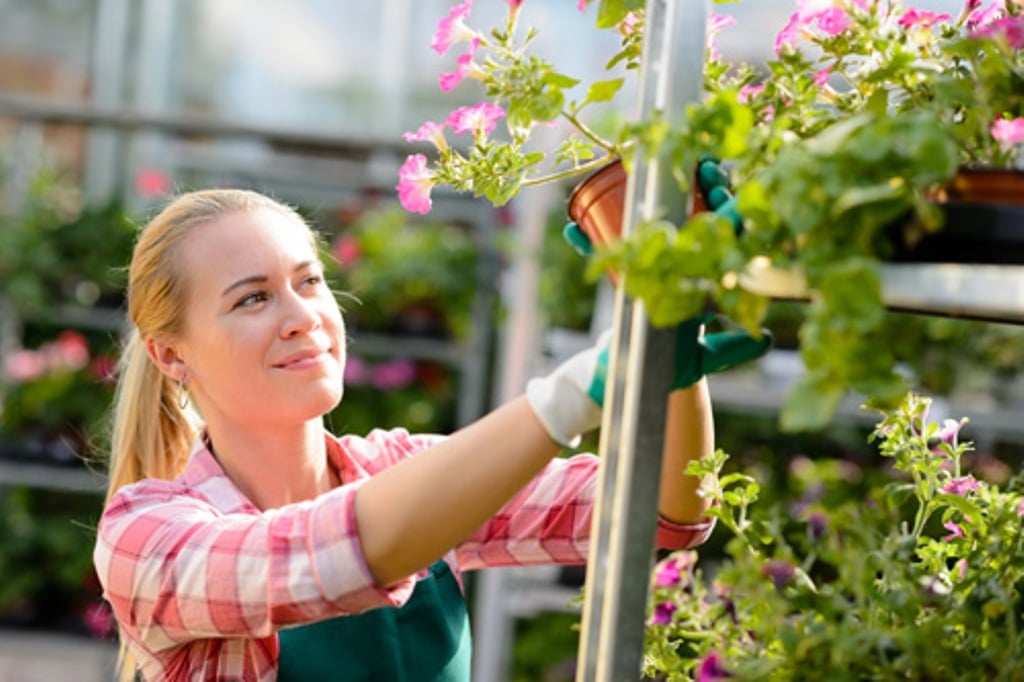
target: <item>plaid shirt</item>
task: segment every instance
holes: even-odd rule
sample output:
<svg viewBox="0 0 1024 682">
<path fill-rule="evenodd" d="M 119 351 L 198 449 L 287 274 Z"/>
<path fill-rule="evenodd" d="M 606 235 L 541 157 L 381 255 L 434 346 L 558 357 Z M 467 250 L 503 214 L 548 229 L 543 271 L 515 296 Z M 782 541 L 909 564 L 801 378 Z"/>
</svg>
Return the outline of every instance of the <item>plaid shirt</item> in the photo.
<svg viewBox="0 0 1024 682">
<path fill-rule="evenodd" d="M 126 641 L 146 679 L 197 680 L 274 680 L 278 655 L 277 628 L 385 606 L 401 606 L 411 594 L 420 575 L 411 576 L 385 588 L 375 584 L 364 559 L 356 527 L 354 500 L 359 487 L 371 476 L 436 443 L 442 436 L 411 435 L 402 429 L 373 432 L 366 437 L 328 437 L 328 453 L 344 484 L 315 499 L 261 512 L 238 491 L 200 439 L 182 475 L 172 481 L 148 480 L 121 488 L 106 508 L 100 522 L 93 561 Z M 582 563 L 586 560 L 598 459 L 590 454 L 554 460 L 491 519 L 443 557 L 459 580 L 462 571 L 494 566 Z M 660 520 L 656 544 L 668 550 L 696 546 L 708 538 L 714 522 L 679 526 Z"/>
</svg>

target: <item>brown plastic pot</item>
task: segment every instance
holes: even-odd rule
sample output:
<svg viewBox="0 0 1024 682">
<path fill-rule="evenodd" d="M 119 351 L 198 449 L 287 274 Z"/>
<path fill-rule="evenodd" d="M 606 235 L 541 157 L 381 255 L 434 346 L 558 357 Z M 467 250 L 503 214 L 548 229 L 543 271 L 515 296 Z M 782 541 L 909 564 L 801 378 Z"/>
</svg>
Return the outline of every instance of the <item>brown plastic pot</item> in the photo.
<svg viewBox="0 0 1024 682">
<path fill-rule="evenodd" d="M 595 247 L 606 244 L 620 237 L 623 219 L 627 176 L 621 160 L 616 160 L 597 170 L 575 187 L 569 198 L 567 210 L 569 216 L 589 238 Z M 695 191 L 693 195 L 693 212 L 709 210 L 700 191 Z"/>
</svg>

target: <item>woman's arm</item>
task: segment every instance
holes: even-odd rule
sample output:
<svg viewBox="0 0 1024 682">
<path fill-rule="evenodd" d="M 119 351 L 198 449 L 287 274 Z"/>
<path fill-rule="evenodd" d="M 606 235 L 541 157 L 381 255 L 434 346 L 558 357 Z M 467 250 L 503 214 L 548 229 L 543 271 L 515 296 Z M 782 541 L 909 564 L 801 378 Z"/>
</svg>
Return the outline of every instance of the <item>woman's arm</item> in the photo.
<svg viewBox="0 0 1024 682">
<path fill-rule="evenodd" d="M 672 523 L 691 524 L 702 520 L 709 503 L 697 495 L 700 478 L 684 474 L 689 462 L 712 452 L 714 448 L 714 430 L 711 404 L 706 378 L 688 387 L 670 392 L 668 399 L 663 457 L 658 508 L 661 516 Z"/>
<path fill-rule="evenodd" d="M 470 534 L 492 516 L 542 469 L 560 450 L 524 396 L 502 406 L 433 447 L 378 474 L 364 484 L 356 495 L 355 510 L 365 560 L 378 585 L 388 585 L 431 563 Z"/>
</svg>

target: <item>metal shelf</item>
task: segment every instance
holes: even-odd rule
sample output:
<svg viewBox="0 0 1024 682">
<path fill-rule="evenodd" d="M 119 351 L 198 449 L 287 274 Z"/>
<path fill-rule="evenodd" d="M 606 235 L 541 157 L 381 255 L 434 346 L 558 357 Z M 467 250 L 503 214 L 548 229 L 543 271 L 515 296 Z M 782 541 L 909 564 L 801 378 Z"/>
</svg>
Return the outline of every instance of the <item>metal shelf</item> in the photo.
<svg viewBox="0 0 1024 682">
<path fill-rule="evenodd" d="M 81 467 L 64 467 L 57 465 L 39 464 L 0 459 L 0 486 L 22 486 L 61 491 L 89 493 L 104 493 L 106 486 L 106 478 L 104 474 Z"/>
</svg>

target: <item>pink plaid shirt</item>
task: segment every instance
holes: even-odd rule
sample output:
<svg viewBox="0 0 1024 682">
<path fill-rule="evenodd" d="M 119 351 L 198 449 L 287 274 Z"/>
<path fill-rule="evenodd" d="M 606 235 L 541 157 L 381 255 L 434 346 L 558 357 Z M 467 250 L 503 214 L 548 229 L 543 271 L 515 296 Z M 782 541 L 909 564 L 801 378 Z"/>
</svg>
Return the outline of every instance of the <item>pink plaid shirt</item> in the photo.
<svg viewBox="0 0 1024 682">
<path fill-rule="evenodd" d="M 182 475 L 173 481 L 147 480 L 120 489 L 108 505 L 100 521 L 93 561 L 128 645 L 146 679 L 195 680 L 274 680 L 278 655 L 277 628 L 385 606 L 401 606 L 413 592 L 418 574 L 384 588 L 375 584 L 366 565 L 356 527 L 354 500 L 359 487 L 373 475 L 435 443 L 443 436 L 410 435 L 403 428 L 361 436 L 327 437 L 329 456 L 344 484 L 313 500 L 261 512 L 238 491 L 209 450 L 198 442 Z M 461 571 L 497 566 L 536 564 L 580 564 L 586 560 L 598 459 L 590 454 L 554 460 L 491 519 L 443 558 L 461 581 Z M 714 521 L 681 526 L 660 520 L 657 537 L 659 548 L 675 549 L 695 546 L 707 540 Z"/>
</svg>

